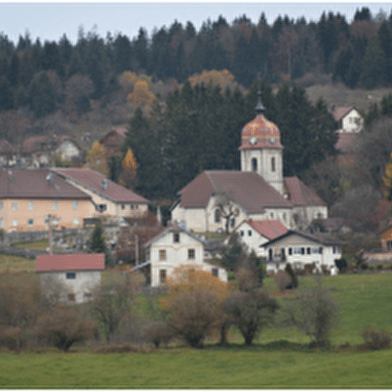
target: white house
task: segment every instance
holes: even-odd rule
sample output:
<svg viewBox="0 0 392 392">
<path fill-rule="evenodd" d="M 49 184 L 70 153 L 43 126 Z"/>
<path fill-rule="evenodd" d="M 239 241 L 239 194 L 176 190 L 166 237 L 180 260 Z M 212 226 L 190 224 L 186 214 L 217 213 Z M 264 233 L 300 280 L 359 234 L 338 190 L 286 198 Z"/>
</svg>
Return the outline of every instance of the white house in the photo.
<svg viewBox="0 0 392 392">
<path fill-rule="evenodd" d="M 342 133 L 360 133 L 363 129 L 364 120 L 362 115 L 358 111 L 355 107 L 352 106 L 348 107 L 335 107 L 331 110 L 331 114 L 332 114 L 337 124 L 337 132 Z"/>
<path fill-rule="evenodd" d="M 282 224 L 279 220 L 261 220 L 257 221 L 251 220 L 245 220 L 233 231 L 238 234 L 238 237 L 245 246 L 249 252 L 254 251 L 257 257 L 268 256 L 262 245 L 288 232 L 287 227 Z M 228 243 L 228 239 L 226 239 L 224 243 Z"/>
<path fill-rule="evenodd" d="M 208 232 L 225 230 L 227 222 L 231 232 L 241 222 L 248 219 L 257 220 L 278 220 L 284 225 L 292 229 L 305 229 L 316 218 L 328 218 L 328 210 L 326 204 L 308 187 L 296 177 L 283 178 L 283 147 L 280 141 L 280 132 L 277 126 L 265 118 L 263 114 L 264 110 L 260 97 L 256 109 L 257 115 L 255 119 L 244 126 L 242 131 L 240 151 L 241 155 L 241 171 L 204 171 L 179 192 L 179 198 L 172 208 L 172 220 L 195 232 Z"/>
<path fill-rule="evenodd" d="M 42 255 L 38 255 L 36 259 L 36 270 L 40 275 L 40 281 L 41 287 L 47 296 L 59 296 L 60 301 L 67 304 L 82 303 L 92 299 L 92 292 L 94 288 L 101 283 L 101 273 L 105 268 L 105 258 L 104 254 L 46 254 Z"/>
<path fill-rule="evenodd" d="M 145 267 L 149 269 L 149 273 L 150 283 L 153 288 L 164 284 L 175 268 L 184 265 L 190 265 L 203 269 L 201 270 L 209 271 L 223 281 L 227 281 L 227 270 L 223 267 L 204 261 L 204 245 L 203 241 L 194 235 L 184 230 L 177 226 L 168 228 L 144 245 L 146 252 L 146 262 L 133 268 L 138 269 Z"/>
<path fill-rule="evenodd" d="M 263 246 L 267 252 L 267 272 L 275 272 L 285 268 L 286 263 L 290 263 L 294 269 L 303 269 L 306 264 L 314 264 L 315 268 L 320 271 L 324 268 L 329 270 L 333 267 L 337 267 L 334 262 L 342 257 L 342 242 L 328 237 L 312 235 L 307 233 L 289 230 L 284 234 L 264 244 Z"/>
</svg>

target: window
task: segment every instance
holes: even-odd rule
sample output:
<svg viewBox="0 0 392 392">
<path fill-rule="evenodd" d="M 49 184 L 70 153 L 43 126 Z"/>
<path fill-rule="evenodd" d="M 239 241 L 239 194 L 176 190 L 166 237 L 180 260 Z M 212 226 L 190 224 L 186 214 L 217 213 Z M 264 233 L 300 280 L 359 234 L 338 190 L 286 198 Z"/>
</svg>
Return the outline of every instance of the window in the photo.
<svg viewBox="0 0 392 392">
<path fill-rule="evenodd" d="M 73 224 L 74 226 L 78 226 L 80 223 L 80 219 L 78 217 L 74 217 L 73 220 Z"/>
<path fill-rule="evenodd" d="M 52 208 L 53 210 L 57 210 L 58 208 L 58 202 L 56 201 L 52 201 Z"/>
<path fill-rule="evenodd" d="M 313 249 L 312 247 L 312 253 L 315 254 L 319 254 L 319 248 L 314 247 Z"/>
<path fill-rule="evenodd" d="M 106 204 L 99 204 L 98 206 L 98 210 L 99 212 L 103 212 L 107 210 L 107 208 Z"/>
<path fill-rule="evenodd" d="M 293 254 L 301 254 L 301 248 L 293 248 Z"/>
<path fill-rule="evenodd" d="M 219 272 L 218 268 L 212 268 L 212 269 L 211 271 L 213 276 L 217 277 L 219 276 Z"/>
<path fill-rule="evenodd" d="M 34 208 L 34 202 L 32 201 L 28 201 L 27 203 L 27 207 L 29 211 L 32 211 Z"/>
<path fill-rule="evenodd" d="M 18 219 L 13 219 L 12 223 L 13 225 L 13 227 L 18 227 L 19 223 L 18 224 Z"/>
<path fill-rule="evenodd" d="M 319 254 L 322 254 L 323 253 L 323 249 L 321 246 L 319 249 Z"/>
<path fill-rule="evenodd" d="M 66 279 L 76 279 L 76 273 L 74 272 L 67 272 L 66 275 Z"/>
<path fill-rule="evenodd" d="M 12 211 L 17 211 L 18 209 L 18 202 L 12 202 L 11 207 Z"/>
<path fill-rule="evenodd" d="M 159 271 L 160 275 L 160 284 L 165 284 L 166 280 L 167 272 L 166 274 L 166 269 L 162 269 Z"/>
<path fill-rule="evenodd" d="M 162 261 L 166 260 L 166 250 L 164 249 L 160 249 L 159 252 L 159 260 Z"/>
<path fill-rule="evenodd" d="M 68 301 L 71 302 L 75 302 L 75 294 L 73 293 L 69 293 L 68 296 Z"/>
<path fill-rule="evenodd" d="M 125 210 L 126 206 L 125 208 L 125 204 L 122 204 L 121 207 L 122 210 Z"/>
<path fill-rule="evenodd" d="M 271 171 L 274 172 L 276 171 L 276 162 L 275 157 L 272 157 L 271 160 Z"/>
<path fill-rule="evenodd" d="M 73 201 L 73 208 L 74 210 L 78 210 L 79 206 L 79 202 L 77 201 Z"/>
<path fill-rule="evenodd" d="M 252 236 L 252 231 L 250 230 L 248 230 L 248 235 L 249 237 Z"/>
<path fill-rule="evenodd" d="M 306 250 L 306 252 L 309 256 L 311 253 L 311 249 L 309 246 Z"/>
<path fill-rule="evenodd" d="M 244 232 L 242 229 L 240 232 L 240 236 L 243 237 L 244 236 Z"/>
<path fill-rule="evenodd" d="M 29 227 L 33 227 L 34 225 L 34 219 L 30 218 L 29 220 L 28 218 L 28 225 Z"/>
<path fill-rule="evenodd" d="M 252 158 L 251 160 L 251 164 L 252 170 L 253 172 L 257 172 L 258 167 L 257 163 L 257 159 L 256 158 Z"/>
<path fill-rule="evenodd" d="M 214 222 L 216 223 L 220 223 L 221 221 L 221 211 L 219 209 L 215 209 L 214 216 Z"/>
<path fill-rule="evenodd" d="M 173 233 L 173 242 L 175 243 L 179 243 L 180 241 L 180 233 Z"/>
<path fill-rule="evenodd" d="M 301 255 L 304 255 L 305 253 L 305 248 L 301 248 Z"/>
<path fill-rule="evenodd" d="M 188 259 L 192 260 L 195 259 L 195 249 L 188 249 Z"/>
<path fill-rule="evenodd" d="M 230 222 L 231 227 L 234 228 L 235 226 L 235 222 L 236 222 L 235 218 L 232 218 Z"/>
<path fill-rule="evenodd" d="M 293 248 L 288 248 L 288 254 L 291 255 L 293 254 L 292 249 Z"/>
</svg>

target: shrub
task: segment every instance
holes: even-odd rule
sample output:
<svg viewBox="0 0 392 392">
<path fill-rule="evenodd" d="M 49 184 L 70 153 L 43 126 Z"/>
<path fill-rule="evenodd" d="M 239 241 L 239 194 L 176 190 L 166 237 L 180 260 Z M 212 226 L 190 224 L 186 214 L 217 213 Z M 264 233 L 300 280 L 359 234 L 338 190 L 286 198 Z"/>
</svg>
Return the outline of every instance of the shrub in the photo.
<svg viewBox="0 0 392 392">
<path fill-rule="evenodd" d="M 292 280 L 292 279 L 289 274 L 285 271 L 278 271 L 278 272 L 274 277 L 276 283 L 280 291 L 282 291 L 282 292 L 291 284 Z"/>
<path fill-rule="evenodd" d="M 298 279 L 290 263 L 287 263 L 285 269 L 286 272 L 290 275 L 291 279 L 291 285 L 293 288 L 297 288 L 298 286 Z"/>
<path fill-rule="evenodd" d="M 386 349 L 391 347 L 391 333 L 385 330 L 376 331 L 369 325 L 362 330 L 361 335 L 365 341 L 365 346 L 370 349 L 375 350 Z"/>
<path fill-rule="evenodd" d="M 309 263 L 304 265 L 304 269 L 306 274 L 312 274 L 315 268 L 315 264 L 313 263 Z"/>
<path fill-rule="evenodd" d="M 151 321 L 146 327 L 143 334 L 144 338 L 148 341 L 154 344 L 157 349 L 161 344 L 167 345 L 174 336 L 174 332 L 170 326 L 166 322 L 162 321 Z"/>
<path fill-rule="evenodd" d="M 122 344 L 115 344 L 107 345 L 93 349 L 93 353 L 102 354 L 123 353 L 148 353 L 152 350 L 143 346 L 130 343 L 126 343 Z"/>
<path fill-rule="evenodd" d="M 17 327 L 9 326 L 0 330 L 0 346 L 6 347 L 7 349 L 12 350 L 19 351 L 21 347 L 25 344 L 25 339 L 24 332 L 21 328 Z"/>
</svg>

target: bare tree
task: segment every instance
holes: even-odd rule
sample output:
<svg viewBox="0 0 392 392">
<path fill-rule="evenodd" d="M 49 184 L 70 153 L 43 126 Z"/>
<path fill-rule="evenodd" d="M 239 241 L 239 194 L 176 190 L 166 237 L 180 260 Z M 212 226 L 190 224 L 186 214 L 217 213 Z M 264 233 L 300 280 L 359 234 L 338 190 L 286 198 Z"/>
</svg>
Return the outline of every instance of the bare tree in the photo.
<svg viewBox="0 0 392 392">
<path fill-rule="evenodd" d="M 317 278 L 312 287 L 298 290 L 294 298 L 287 298 L 284 310 L 284 321 L 289 325 L 293 325 L 306 334 L 312 339 L 312 344 L 319 346 L 323 346 L 329 343 L 329 334 L 331 330 L 336 324 L 339 318 L 339 307 L 337 301 L 332 296 L 327 288 L 323 287 L 321 278 Z"/>
<path fill-rule="evenodd" d="M 220 211 L 220 216 L 224 219 L 225 223 L 225 231 L 228 235 L 231 220 L 239 215 L 240 211 L 237 205 L 227 193 L 218 193 L 215 198 L 215 207 Z"/>
</svg>

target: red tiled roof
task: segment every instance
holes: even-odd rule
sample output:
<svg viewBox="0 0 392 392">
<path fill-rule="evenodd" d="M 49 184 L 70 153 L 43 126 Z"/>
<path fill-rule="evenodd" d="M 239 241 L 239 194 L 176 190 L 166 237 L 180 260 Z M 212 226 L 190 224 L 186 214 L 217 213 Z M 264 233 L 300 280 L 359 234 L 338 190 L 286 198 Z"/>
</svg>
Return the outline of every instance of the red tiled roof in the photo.
<svg viewBox="0 0 392 392">
<path fill-rule="evenodd" d="M 326 206 L 326 203 L 322 199 L 317 196 L 317 194 L 296 177 L 285 177 L 284 182 L 285 188 L 289 195 L 288 200 L 295 206 Z"/>
<path fill-rule="evenodd" d="M 245 125 L 242 131 L 242 144 L 239 149 L 253 149 L 266 148 L 281 149 L 283 148 L 280 142 L 280 133 L 278 127 L 273 123 L 268 120 L 262 114 L 258 114 L 254 120 Z M 252 144 L 252 138 L 255 138 L 255 142 L 256 143 Z"/>
<path fill-rule="evenodd" d="M 56 168 L 52 170 L 64 177 L 74 181 L 80 185 L 94 191 L 102 196 L 117 202 L 130 203 L 128 202 L 145 204 L 150 202 L 148 200 L 126 188 L 108 179 L 102 174 L 90 169 L 82 168 L 68 168 L 64 169 Z M 102 186 L 103 179 L 107 181 L 107 187 L 105 190 Z"/>
<path fill-rule="evenodd" d="M 35 136 L 28 138 L 24 140 L 19 151 L 23 154 L 28 154 L 36 152 L 45 151 L 50 151 L 54 150 L 61 145 L 64 141 L 68 140 L 72 140 L 76 144 L 73 139 L 73 138 L 67 135 L 63 135 L 59 137 L 48 136 L 42 135 L 44 136 Z"/>
<path fill-rule="evenodd" d="M 351 106 L 349 107 L 338 107 L 331 111 L 331 113 L 336 121 L 339 121 L 349 113 L 355 107 Z"/>
<path fill-rule="evenodd" d="M 90 199 L 90 196 L 71 185 L 58 175 L 47 169 L 13 169 L 11 170 L 3 170 L 0 174 L 0 198 L 30 198 L 53 199 Z"/>
<path fill-rule="evenodd" d="M 221 193 L 225 194 L 249 213 L 263 213 L 265 208 L 292 208 L 292 205 L 278 192 L 272 187 L 260 176 L 256 173 L 251 172 L 229 171 L 205 171 L 196 178 L 178 193 L 181 194 L 180 206 L 187 208 L 205 208 L 213 194 Z"/>
<path fill-rule="evenodd" d="M 288 231 L 287 227 L 282 224 L 279 220 L 248 220 L 244 222 L 246 222 L 255 230 L 260 234 L 270 240 L 274 239 L 284 234 Z"/>
<path fill-rule="evenodd" d="M 8 141 L 4 139 L 0 139 L 0 153 L 3 154 L 11 154 L 15 152 L 14 148 Z"/>
<path fill-rule="evenodd" d="M 64 271 L 68 271 L 99 270 L 105 270 L 105 257 L 103 253 L 93 253 L 91 254 L 59 254 L 49 255 L 51 254 L 38 255 L 36 259 L 36 272 Z"/>
<path fill-rule="evenodd" d="M 354 145 L 357 139 L 357 134 L 355 133 L 338 133 L 338 140 L 336 144 L 335 145 L 335 149 L 340 152 L 343 153 L 353 152 Z"/>
</svg>

